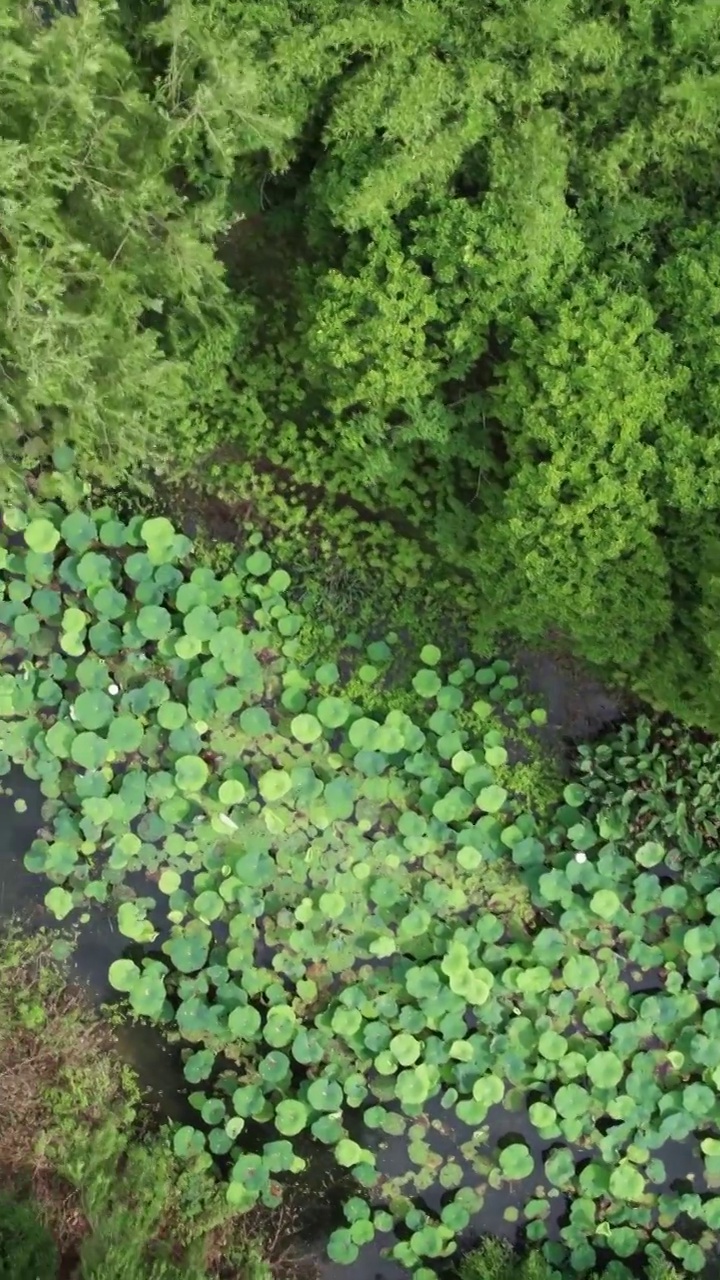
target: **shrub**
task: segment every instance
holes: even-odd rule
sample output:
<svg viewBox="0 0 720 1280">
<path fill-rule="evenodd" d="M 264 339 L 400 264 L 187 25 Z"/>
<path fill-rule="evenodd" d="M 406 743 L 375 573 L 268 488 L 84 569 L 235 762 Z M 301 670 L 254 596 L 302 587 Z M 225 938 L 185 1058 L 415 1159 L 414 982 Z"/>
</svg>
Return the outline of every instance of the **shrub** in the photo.
<svg viewBox="0 0 720 1280">
<path fill-rule="evenodd" d="M 233 1260 L 239 1275 L 268 1280 L 269 1264 L 264 1254 L 264 1223 L 239 1220 L 228 1208 L 221 1186 L 205 1169 L 190 1167 L 174 1153 L 170 1129 L 154 1127 L 142 1106 L 136 1078 L 119 1057 L 112 1031 L 67 980 L 64 962 L 69 946 L 41 931 L 24 938 L 18 923 L 6 924 L 0 946 L 0 1172 L 4 1185 L 33 1187 L 48 1229 L 38 1223 L 31 1208 L 6 1195 L 0 1196 L 0 1277 L 4 1280 L 54 1280 L 58 1273 L 54 1238 L 66 1257 L 78 1258 L 82 1280 L 209 1280 Z M 273 1228 L 275 1247 L 289 1245 L 284 1232 Z"/>
<path fill-rule="evenodd" d="M 136 50 L 144 40 L 155 63 L 150 76 L 125 47 L 117 6 L 110 0 L 81 0 L 73 9 L 42 23 L 34 5 L 4 4 L 0 18 L 0 75 L 3 233 L 0 266 L 2 393 L 0 397 L 0 439 L 6 475 L 24 443 L 28 460 L 66 437 L 74 439 L 85 475 L 116 483 L 143 462 L 160 465 L 171 449 L 168 424 L 191 413 L 198 368 L 225 371 L 222 335 L 248 319 L 247 307 L 230 306 L 221 263 L 214 254 L 214 240 L 231 219 L 222 196 L 241 148 L 281 144 L 283 126 L 264 123 L 257 82 L 247 70 L 247 49 L 227 34 L 222 43 L 211 40 L 190 3 L 175 2 L 162 23 L 140 22 L 133 35 Z M 250 139 L 235 122 L 240 110 L 254 115 Z"/>
</svg>

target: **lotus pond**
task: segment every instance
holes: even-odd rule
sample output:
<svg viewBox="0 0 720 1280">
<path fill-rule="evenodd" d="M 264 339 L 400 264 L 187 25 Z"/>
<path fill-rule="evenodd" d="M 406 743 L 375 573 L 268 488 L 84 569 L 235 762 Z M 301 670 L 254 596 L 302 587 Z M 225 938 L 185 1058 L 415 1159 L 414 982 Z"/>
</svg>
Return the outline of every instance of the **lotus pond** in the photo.
<svg viewBox="0 0 720 1280">
<path fill-rule="evenodd" d="M 338 662 L 309 660 L 302 647 L 302 611 L 287 601 L 291 577 L 254 541 L 225 576 L 193 561 L 191 542 L 163 518 L 121 520 L 111 508 L 67 510 L 52 498 L 31 511 L 4 511 L 0 726 L 3 772 L 16 765 L 42 791 L 42 816 L 24 865 L 48 884 L 44 903 L 57 919 L 72 923 L 103 907 L 129 949 L 109 964 L 109 981 L 139 1018 L 158 1025 L 180 1045 L 196 1121 L 178 1128 L 175 1148 L 190 1161 L 221 1164 L 232 1206 L 277 1205 L 292 1183 L 327 1173 L 343 1217 L 328 1239 L 329 1259 L 366 1275 L 365 1253 L 387 1245 L 392 1273 L 431 1280 L 479 1228 L 523 1232 L 560 1269 L 625 1277 L 638 1257 L 665 1252 L 691 1273 L 703 1270 L 720 1225 L 720 876 L 713 858 L 677 849 L 666 826 L 651 839 L 636 818 L 637 793 L 569 782 L 550 813 L 534 814 L 516 784 L 515 748 L 545 714 L 525 705 L 508 662 L 446 664 L 438 647 L 426 643 L 407 689 L 389 692 L 396 637 L 369 644 L 347 636 Z"/>
</svg>

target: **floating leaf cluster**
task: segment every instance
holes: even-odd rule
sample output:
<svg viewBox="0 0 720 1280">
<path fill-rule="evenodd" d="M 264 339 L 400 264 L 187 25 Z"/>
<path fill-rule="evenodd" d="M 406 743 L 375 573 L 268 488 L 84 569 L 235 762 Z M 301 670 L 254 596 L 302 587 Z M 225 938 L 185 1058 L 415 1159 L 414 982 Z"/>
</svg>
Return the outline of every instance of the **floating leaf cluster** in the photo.
<svg viewBox="0 0 720 1280">
<path fill-rule="evenodd" d="M 619 1260 L 660 1249 L 694 1272 L 702 1268 L 720 1222 L 720 995 L 720 874 L 699 867 L 679 880 L 658 840 L 631 847 L 626 817 L 599 815 L 586 786 L 569 783 L 549 830 L 515 800 L 498 707 L 526 715 L 508 664 L 464 661 L 445 673 L 439 648 L 425 645 L 412 683 L 418 709 L 370 716 L 347 694 L 339 666 L 303 664 L 299 656 L 303 616 L 286 602 L 290 576 L 256 543 L 224 577 L 192 561 L 190 542 L 164 518 L 120 520 L 110 508 L 68 513 L 51 503 L 35 513 L 4 512 L 0 768 L 18 763 L 43 792 L 42 827 L 25 863 L 51 880 L 46 903 L 60 919 L 89 901 L 111 904 L 133 955 L 113 962 L 109 979 L 137 1014 L 161 1022 L 189 1046 L 184 1064 L 199 1122 L 176 1133 L 177 1154 L 228 1163 L 228 1201 L 239 1208 L 278 1203 L 286 1177 L 303 1172 L 315 1144 L 329 1148 L 353 1193 L 328 1247 L 332 1259 L 351 1262 L 374 1236 L 396 1231 L 391 1254 L 419 1280 L 429 1280 L 490 1195 L 509 1190 L 529 1236 L 580 1273 L 596 1269 L 599 1249 Z M 534 896 L 535 928 L 488 904 L 487 877 L 503 859 Z M 685 1190 L 663 1163 L 666 1145 L 679 1142 L 696 1169 Z M 558 1200 L 568 1206 L 557 1239 L 549 1241 L 547 1219 Z M 384 1152 L 402 1142 L 405 1171 L 390 1174 Z M 417 1199 L 439 1186 L 443 1202 L 433 1211 Z M 385 643 L 366 654 L 373 665 L 386 660 Z"/>
</svg>

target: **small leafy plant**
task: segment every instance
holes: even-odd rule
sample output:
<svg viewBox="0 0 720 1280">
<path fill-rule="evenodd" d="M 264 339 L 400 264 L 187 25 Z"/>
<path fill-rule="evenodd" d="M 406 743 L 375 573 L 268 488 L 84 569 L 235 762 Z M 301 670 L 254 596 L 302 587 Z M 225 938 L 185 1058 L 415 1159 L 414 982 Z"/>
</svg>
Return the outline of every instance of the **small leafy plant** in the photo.
<svg viewBox="0 0 720 1280">
<path fill-rule="evenodd" d="M 0 1179 L 0 1276 L 5 1280 L 52 1280 L 71 1271 L 81 1280 L 205 1280 L 226 1275 L 231 1262 L 242 1280 L 270 1280 L 271 1266 L 264 1253 L 266 1239 L 276 1238 L 276 1249 L 291 1253 L 295 1227 L 288 1217 L 273 1221 L 271 1233 L 257 1214 L 253 1221 L 230 1210 L 217 1177 L 180 1159 L 173 1150 L 170 1126 L 158 1126 L 144 1106 L 136 1077 L 119 1056 L 112 1032 L 68 977 L 66 962 L 71 946 L 67 939 L 42 930 L 28 938 L 17 923 L 6 923 L 0 943 Z M 20 1200 L 21 1191 L 38 1199 Z"/>
</svg>

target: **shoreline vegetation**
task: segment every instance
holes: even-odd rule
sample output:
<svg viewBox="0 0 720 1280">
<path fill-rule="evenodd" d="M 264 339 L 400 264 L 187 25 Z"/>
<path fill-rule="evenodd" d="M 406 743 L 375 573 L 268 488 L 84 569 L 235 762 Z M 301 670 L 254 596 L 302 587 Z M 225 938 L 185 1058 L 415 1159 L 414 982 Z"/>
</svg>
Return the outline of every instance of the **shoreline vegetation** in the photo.
<svg viewBox="0 0 720 1280">
<path fill-rule="evenodd" d="M 181 1160 L 173 1152 L 173 1126 L 165 1124 L 143 1099 L 134 1071 L 117 1055 L 112 1024 L 90 1006 L 87 993 L 68 981 L 65 943 L 45 931 L 26 936 L 21 918 L 3 920 L 0 944 L 0 1277 L 4 1280 L 35 1280 L 35 1270 L 19 1271 L 26 1244 L 42 1239 L 47 1268 L 36 1280 L 56 1280 L 57 1276 L 83 1280 L 278 1280 L 315 1274 L 309 1257 L 301 1262 L 290 1212 L 271 1221 L 261 1211 L 247 1217 L 230 1210 L 217 1176 L 200 1162 Z M 19 1203 L 25 1212 L 26 1224 L 11 1211 Z M 28 1269 L 38 1263 L 32 1248 L 28 1248 Z"/>
</svg>

